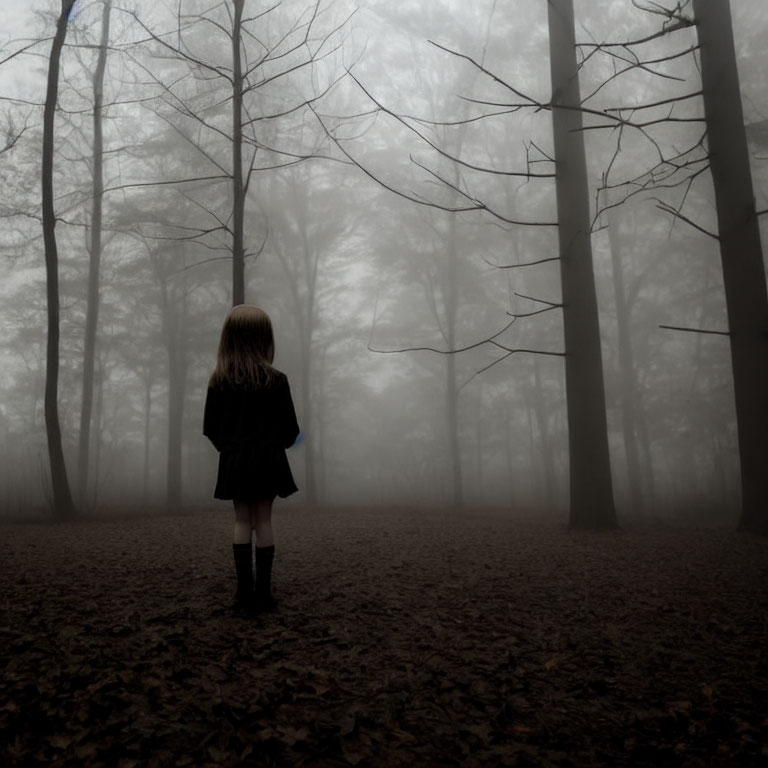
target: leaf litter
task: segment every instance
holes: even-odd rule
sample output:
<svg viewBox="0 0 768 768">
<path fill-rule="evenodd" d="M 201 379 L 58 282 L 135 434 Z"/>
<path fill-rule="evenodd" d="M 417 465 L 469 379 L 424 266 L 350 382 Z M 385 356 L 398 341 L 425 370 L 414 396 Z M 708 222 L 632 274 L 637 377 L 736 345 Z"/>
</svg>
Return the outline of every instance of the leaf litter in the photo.
<svg viewBox="0 0 768 768">
<path fill-rule="evenodd" d="M 13 765 L 220 766 L 577 765 L 768 765 L 768 540 L 727 529 L 636 526 L 612 533 L 573 533 L 553 523 L 489 513 L 446 513 L 402 509 L 283 509 L 275 514 L 277 552 L 274 579 L 279 611 L 250 618 L 235 616 L 229 606 L 234 588 L 229 514 L 219 510 L 172 517 L 92 519 L 56 526 L 2 524 L 0 623 L 0 764 Z"/>
</svg>

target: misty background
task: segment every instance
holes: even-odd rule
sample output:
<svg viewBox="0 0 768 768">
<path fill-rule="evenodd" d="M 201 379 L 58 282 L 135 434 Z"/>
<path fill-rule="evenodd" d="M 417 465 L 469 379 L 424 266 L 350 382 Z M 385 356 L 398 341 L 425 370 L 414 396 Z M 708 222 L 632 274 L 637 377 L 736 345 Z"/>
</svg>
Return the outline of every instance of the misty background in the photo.
<svg viewBox="0 0 768 768">
<path fill-rule="evenodd" d="M 546 2 L 311 2 L 286 0 L 277 6 L 246 2 L 249 27 L 241 42 L 256 83 L 243 98 L 247 116 L 244 168 L 251 168 L 244 210 L 245 299 L 269 312 L 276 332 L 276 366 L 289 377 L 304 441 L 288 453 L 300 491 L 287 504 L 493 506 L 567 514 L 568 452 L 561 312 L 532 313 L 561 300 L 557 239 L 551 111 L 496 109 L 487 106 L 509 98 L 490 72 L 544 103 L 551 95 Z M 54 167 L 61 306 L 59 402 L 63 449 L 79 507 L 210 505 L 217 454 L 201 434 L 203 402 L 222 323 L 233 300 L 231 225 L 231 99 L 226 84 L 232 57 L 228 8 L 195 0 L 177 3 L 112 2 L 103 86 L 103 218 L 92 408 L 86 467 L 79 467 L 85 336 L 93 211 L 93 88 L 104 8 L 100 1 L 83 0 L 72 12 L 61 62 Z M 665 187 L 663 179 L 613 208 L 602 183 L 642 177 L 662 154 L 698 144 L 701 122 L 667 122 L 669 103 L 642 114 L 659 123 L 643 133 L 616 130 L 585 130 L 611 464 L 618 514 L 737 521 L 740 490 L 731 360 L 726 337 L 661 329 L 660 325 L 727 330 L 722 271 L 717 241 L 662 209 L 669 205 L 710 231 L 717 227 L 710 174 Z M 6 0 L 1 11 L 0 124 L 0 243 L 4 278 L 0 287 L 0 509 L 16 516 L 49 505 L 51 497 L 44 413 L 46 298 L 40 211 L 40 155 L 45 77 L 59 3 Z M 768 55 L 764 45 L 768 8 L 759 0 L 731 3 L 757 210 L 768 208 Z M 581 49 L 581 98 L 594 110 L 674 98 L 701 89 L 694 55 L 675 57 L 656 65 L 663 78 L 640 66 L 614 80 L 616 60 Z M 659 30 L 660 18 L 624 0 L 576 0 L 577 42 L 636 40 Z M 658 60 L 697 44 L 694 28 L 647 43 L 645 57 Z M 699 97 L 676 105 L 675 117 L 701 116 Z M 541 178 L 473 171 L 471 167 L 541 172 Z"/>
</svg>

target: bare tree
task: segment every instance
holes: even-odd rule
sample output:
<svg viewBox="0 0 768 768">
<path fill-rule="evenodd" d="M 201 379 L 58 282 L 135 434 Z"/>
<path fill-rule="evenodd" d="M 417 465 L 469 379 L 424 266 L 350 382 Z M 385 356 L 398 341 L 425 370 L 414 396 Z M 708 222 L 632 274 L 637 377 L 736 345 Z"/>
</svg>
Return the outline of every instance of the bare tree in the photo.
<svg viewBox="0 0 768 768">
<path fill-rule="evenodd" d="M 590 305 L 591 259 L 567 260 L 564 256 L 590 235 L 581 211 L 578 224 L 573 223 L 574 206 L 587 189 L 585 185 L 560 198 L 576 155 L 568 155 L 570 162 L 562 163 L 564 149 L 558 151 L 558 135 L 573 144 L 575 134 L 608 128 L 616 137 L 615 153 L 608 172 L 621 153 L 625 133 L 634 132 L 644 138 L 657 154 L 657 162 L 634 179 L 605 185 L 600 192 L 611 195 L 607 203 L 598 202 L 595 223 L 602 213 L 631 197 L 682 190 L 682 203 L 675 205 L 657 197 L 660 209 L 718 241 L 721 249 L 729 331 L 661 326 L 678 330 L 718 334 L 730 338 L 735 392 L 742 485 L 742 526 L 756 530 L 768 529 L 768 478 L 763 468 L 768 465 L 768 402 L 763 394 L 768 390 L 768 305 L 758 219 L 752 187 L 728 4 L 688 0 L 669 6 L 635 0 L 636 7 L 664 17 L 662 30 L 627 42 L 583 43 L 575 47 L 586 53 L 579 64 L 563 69 L 561 82 L 575 86 L 578 69 L 599 52 L 613 59 L 615 73 L 584 98 L 565 101 L 554 76 L 556 67 L 564 63 L 563 52 L 576 46 L 572 36 L 556 38 L 559 29 L 572 26 L 572 4 L 549 1 L 553 97 L 545 104 L 514 88 L 470 57 L 450 50 L 508 89 L 514 98 L 504 102 L 474 101 L 487 107 L 514 112 L 522 108 L 552 110 L 555 132 L 559 209 L 567 370 L 575 368 L 574 350 L 584 351 L 595 367 L 599 362 L 599 345 L 589 346 L 582 336 L 577 344 L 574 329 L 579 328 L 567 318 L 577 299 Z M 657 69 L 660 65 L 698 53 L 701 63 L 702 89 L 667 98 L 599 109 L 588 104 L 606 83 L 640 69 L 660 78 L 677 79 Z M 719 233 L 714 233 L 682 212 L 694 182 L 711 169 L 715 188 Z M 699 43 L 653 59 L 642 56 L 638 49 L 660 38 L 697 26 Z M 581 472 L 572 473 L 572 483 L 582 477 L 595 493 L 600 486 L 607 492 L 607 444 L 601 440 L 597 464 L 587 463 Z M 674 144 L 670 152 L 653 134 L 654 126 L 699 124 L 702 130 L 682 147 Z M 569 394 L 569 432 L 577 426 L 571 419 L 595 418 L 594 425 L 605 420 L 598 415 L 602 386 L 588 385 L 594 396 L 591 405 L 572 408 Z M 475 195 L 466 194 L 466 210 L 493 210 Z M 682 112 L 681 105 L 693 103 L 703 95 L 704 116 Z M 585 271 L 575 293 L 569 289 L 574 265 Z M 608 508 L 606 521 L 614 517 L 605 491 L 596 506 Z M 591 325 L 591 337 L 596 339 L 596 314 L 590 310 L 592 317 L 582 329 Z M 574 507 L 571 521 L 578 526 L 580 514 Z M 592 117 L 592 123 L 583 126 L 581 115 Z M 684 11 L 692 2 L 695 18 Z M 557 125 L 570 124 L 564 133 Z"/>
<path fill-rule="evenodd" d="M 558 222 L 520 220 L 503 213 L 487 199 L 467 187 L 461 178 L 425 169 L 434 179 L 454 193 L 457 203 L 449 206 L 387 187 L 416 203 L 425 204 L 455 213 L 485 212 L 504 224 L 514 226 L 558 227 L 560 254 L 512 266 L 520 267 L 558 260 L 561 270 L 562 302 L 532 299 L 544 307 L 529 312 L 509 313 L 512 318 L 496 333 L 471 345 L 432 351 L 450 355 L 488 344 L 504 354 L 478 373 L 519 352 L 563 356 L 565 360 L 571 471 L 570 524 L 575 527 L 613 527 L 616 523 L 608 446 L 598 314 L 591 253 L 591 225 L 575 43 L 573 9 L 571 0 L 550 0 L 549 17 L 552 100 L 545 104 L 533 99 L 486 68 L 483 62 L 440 45 L 436 47 L 471 64 L 476 71 L 507 91 L 515 102 L 501 103 L 467 99 L 494 111 L 454 122 L 467 123 L 502 114 L 513 113 L 522 108 L 545 109 L 552 111 L 555 157 L 543 156 L 544 160 L 555 164 L 555 173 L 537 172 L 530 161 L 524 171 L 501 171 L 493 161 L 484 166 L 469 162 L 429 139 L 418 126 L 427 122 L 393 113 L 366 91 L 379 112 L 387 114 L 415 133 L 444 159 L 473 172 L 531 179 L 556 179 Z M 565 352 L 509 347 L 501 339 L 516 320 L 562 308 L 565 333 Z M 339 140 L 336 144 L 349 159 L 353 157 Z M 366 168 L 368 175 L 380 180 Z"/>
<path fill-rule="evenodd" d="M 198 86 L 193 98 L 184 88 L 187 78 L 175 78 L 169 85 L 147 65 L 134 58 L 171 112 L 153 111 L 166 122 L 214 169 L 215 175 L 206 179 L 210 183 L 225 182 L 229 188 L 226 213 L 219 212 L 210 198 L 197 203 L 212 221 L 211 226 L 183 232 L 182 238 L 188 242 L 208 242 L 212 236 L 225 238 L 232 261 L 232 302 L 236 305 L 246 301 L 245 266 L 249 253 L 246 242 L 245 207 L 253 173 L 291 165 L 323 154 L 318 146 L 283 143 L 292 131 L 281 136 L 274 126 L 303 112 L 327 93 L 337 80 L 332 80 L 310 94 L 291 81 L 335 53 L 343 45 L 346 19 L 323 32 L 317 31 L 323 11 L 320 0 L 307 3 L 300 15 L 270 39 L 266 26 L 281 4 L 277 3 L 251 16 L 245 16 L 245 0 L 233 0 L 232 5 L 220 1 L 198 13 L 183 13 L 179 2 L 175 33 L 156 33 L 134 15 L 152 44 L 159 61 L 170 57 L 182 62 Z M 209 42 L 217 36 L 227 41 L 229 61 L 221 62 L 198 51 L 200 41 Z M 229 162 L 219 155 L 215 142 L 229 144 Z M 229 126 L 222 127 L 222 107 L 230 106 Z M 181 183 L 200 179 L 183 179 Z"/>
<path fill-rule="evenodd" d="M 565 343 L 565 364 L 570 462 L 570 525 L 578 527 L 612 527 L 616 523 L 609 455 L 598 310 L 593 270 L 588 184 L 584 143 L 572 0 L 548 0 L 553 129 L 557 175 L 556 180 L 560 252 L 560 262 Z"/>
<path fill-rule="evenodd" d="M 600 52 L 613 58 L 630 59 L 633 67 L 651 68 L 641 49 L 652 40 L 695 26 L 699 43 L 652 62 L 667 61 L 697 52 L 700 59 L 701 89 L 648 103 L 609 109 L 608 127 L 640 131 L 659 151 L 658 163 L 635 178 L 606 186 L 602 191 L 624 193 L 598 209 L 598 213 L 635 195 L 683 189 L 682 201 L 676 205 L 657 197 L 658 206 L 669 215 L 717 241 L 720 250 L 729 327 L 727 331 L 664 325 L 671 330 L 713 334 L 727 337 L 730 343 L 739 447 L 742 498 L 741 527 L 768 532 L 768 399 L 768 300 L 764 262 L 752 182 L 729 3 L 683 0 L 670 7 L 660 3 L 632 0 L 638 8 L 663 18 L 662 30 L 634 41 L 587 44 L 590 57 Z M 682 212 L 695 181 L 709 170 L 714 185 L 718 227 L 717 233 Z M 685 150 L 664 154 L 651 133 L 653 126 L 673 121 L 702 124 L 701 134 Z M 678 106 L 702 98 L 704 115 L 679 115 Z M 622 77 L 627 67 L 616 71 L 615 78 Z M 592 127 L 606 128 L 606 122 Z M 620 153 L 620 140 L 614 158 Z"/>
<path fill-rule="evenodd" d="M 83 382 L 78 455 L 78 492 L 81 500 L 85 500 L 87 492 L 93 397 L 95 350 L 100 298 L 99 293 L 102 244 L 102 209 L 104 184 L 103 177 L 103 135 L 102 122 L 104 75 L 107 57 L 112 0 L 104 0 L 102 13 L 101 34 L 96 65 L 92 78 L 93 94 L 92 192 L 88 284 L 83 362 Z"/>
<path fill-rule="evenodd" d="M 24 124 L 20 126 L 17 123 L 17 118 L 9 108 L 2 116 L 2 125 L 0 128 L 2 135 L 0 150 L 0 156 L 13 150 L 19 140 L 29 127 L 29 120 L 28 115 L 24 120 Z"/>
<path fill-rule="evenodd" d="M 729 4 L 693 0 L 700 49 L 702 85 L 711 171 L 715 189 L 720 249 L 728 316 L 738 432 L 742 493 L 741 525 L 746 528 L 768 533 L 768 381 L 768 299 L 765 270 L 746 139 Z"/>
<path fill-rule="evenodd" d="M 168 366 L 168 442 L 166 479 L 167 483 L 166 505 L 169 511 L 176 511 L 181 508 L 182 496 L 182 436 L 184 409 L 187 389 L 188 351 L 188 330 L 187 326 L 188 314 L 187 287 L 183 280 L 180 285 L 166 274 L 167 266 L 162 264 L 155 253 L 151 255 L 160 285 L 160 295 L 162 315 L 162 326 L 166 347 Z"/>
<path fill-rule="evenodd" d="M 55 113 L 58 97 L 58 84 L 61 52 L 65 41 L 69 16 L 75 0 L 61 0 L 61 8 L 50 53 L 44 116 L 42 156 L 42 223 L 45 251 L 48 318 L 45 399 L 45 415 L 53 494 L 53 506 L 55 516 L 62 519 L 72 517 L 76 511 L 71 494 L 63 451 L 58 406 L 59 347 L 60 333 L 60 308 L 58 270 L 58 256 L 55 232 L 56 220 L 53 197 L 53 170 Z"/>
<path fill-rule="evenodd" d="M 302 164 L 284 170 L 269 179 L 269 199 L 265 199 L 262 207 L 270 226 L 268 248 L 277 255 L 287 283 L 285 298 L 297 328 L 300 411 L 304 434 L 305 479 L 303 487 L 307 503 L 315 504 L 321 497 L 323 455 L 322 422 L 322 363 L 328 343 L 321 335 L 323 309 L 328 311 L 325 269 L 333 263 L 333 256 L 353 234 L 362 214 L 352 200 L 351 191 L 327 165 Z"/>
<path fill-rule="evenodd" d="M 635 277 L 634 286 L 628 286 L 626 272 L 628 259 L 625 246 L 626 236 L 622 234 L 620 208 L 611 208 L 608 212 L 608 234 L 611 257 L 611 270 L 616 311 L 618 367 L 618 375 L 621 386 L 619 395 L 622 424 L 622 435 L 625 455 L 630 508 L 636 513 L 643 512 L 654 499 L 655 487 L 642 394 L 638 382 L 631 318 L 633 304 L 636 298 L 640 279 Z"/>
</svg>

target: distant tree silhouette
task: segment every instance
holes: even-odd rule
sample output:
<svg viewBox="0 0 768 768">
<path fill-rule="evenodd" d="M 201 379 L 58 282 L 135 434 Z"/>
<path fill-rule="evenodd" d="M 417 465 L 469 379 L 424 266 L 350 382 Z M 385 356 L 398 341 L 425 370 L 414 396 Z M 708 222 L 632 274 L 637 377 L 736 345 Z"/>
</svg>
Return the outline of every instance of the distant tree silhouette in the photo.
<svg viewBox="0 0 768 768">
<path fill-rule="evenodd" d="M 48 330 L 47 335 L 46 376 L 44 406 L 52 485 L 54 515 L 61 520 L 74 516 L 76 512 L 71 493 L 63 451 L 58 405 L 59 354 L 60 329 L 60 306 L 57 245 L 55 233 L 56 219 L 53 198 L 53 169 L 55 113 L 58 99 L 58 87 L 61 52 L 65 41 L 69 16 L 75 0 L 62 0 L 50 54 L 43 122 L 42 163 L 42 224 L 45 252 Z"/>
<path fill-rule="evenodd" d="M 78 476 L 77 491 L 82 504 L 87 495 L 94 381 L 95 352 L 100 298 L 99 292 L 102 243 L 103 166 L 103 137 L 102 122 L 104 73 L 106 64 L 112 5 L 112 0 L 104 0 L 102 16 L 101 34 L 96 65 L 92 78 L 93 96 L 92 191 L 89 255 L 88 285 L 83 363 L 83 378 L 78 455 Z"/>
</svg>

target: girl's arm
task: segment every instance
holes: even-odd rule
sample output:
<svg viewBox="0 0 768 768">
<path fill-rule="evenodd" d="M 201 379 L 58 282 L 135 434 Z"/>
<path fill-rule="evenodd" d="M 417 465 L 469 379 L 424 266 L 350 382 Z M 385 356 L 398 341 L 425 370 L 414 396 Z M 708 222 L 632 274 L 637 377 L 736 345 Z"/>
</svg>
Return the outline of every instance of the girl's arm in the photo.
<svg viewBox="0 0 768 768">
<path fill-rule="evenodd" d="M 221 451 L 221 440 L 219 434 L 220 430 L 221 416 L 220 398 L 219 393 L 209 387 L 207 392 L 204 412 L 203 429 L 203 433 L 213 444 L 217 451 Z"/>
<path fill-rule="evenodd" d="M 289 448 L 295 443 L 300 431 L 296 416 L 289 385 L 286 378 L 284 390 L 282 390 L 281 405 L 281 419 L 283 426 L 283 444 L 285 448 Z"/>
</svg>

